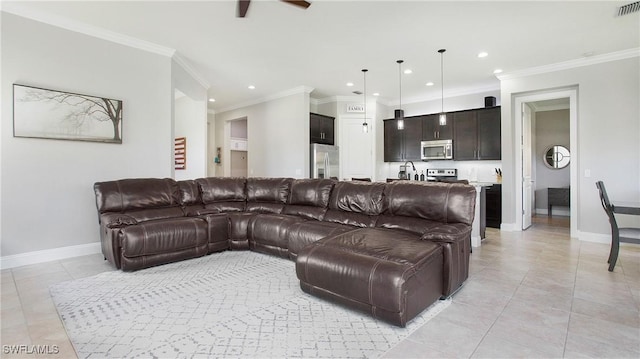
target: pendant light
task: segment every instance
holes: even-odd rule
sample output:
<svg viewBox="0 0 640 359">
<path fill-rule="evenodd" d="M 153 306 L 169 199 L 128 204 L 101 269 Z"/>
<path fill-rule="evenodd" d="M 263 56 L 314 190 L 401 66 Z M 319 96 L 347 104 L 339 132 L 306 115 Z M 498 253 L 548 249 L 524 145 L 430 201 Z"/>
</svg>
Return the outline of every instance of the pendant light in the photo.
<svg viewBox="0 0 640 359">
<path fill-rule="evenodd" d="M 401 97 L 402 91 L 402 66 L 403 60 L 397 60 L 396 62 L 398 63 L 399 67 L 399 109 L 396 109 L 394 113 L 394 117 L 397 122 L 397 129 L 400 130 L 404 130 L 404 113 L 402 109 L 402 101 Z"/>
<path fill-rule="evenodd" d="M 443 55 L 446 50 L 447 49 L 441 49 L 437 51 L 439 52 L 441 56 L 441 112 L 439 116 L 439 125 L 442 126 L 446 126 L 447 124 L 447 119 L 446 115 L 444 111 L 444 82 L 443 77 L 444 79 L 443 70 Z"/>
<path fill-rule="evenodd" d="M 367 108 L 366 85 L 366 74 L 368 70 L 369 69 L 362 69 L 364 82 L 363 88 L 364 100 L 364 121 L 362 125 L 362 129 L 364 133 L 368 133 L 369 129 L 367 121 L 366 108 Z"/>
</svg>

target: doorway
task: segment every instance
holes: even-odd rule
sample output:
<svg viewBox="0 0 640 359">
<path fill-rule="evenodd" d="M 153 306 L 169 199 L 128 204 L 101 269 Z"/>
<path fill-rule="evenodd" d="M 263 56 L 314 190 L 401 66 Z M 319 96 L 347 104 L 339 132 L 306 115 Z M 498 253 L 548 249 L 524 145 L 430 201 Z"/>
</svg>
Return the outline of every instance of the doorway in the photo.
<svg viewBox="0 0 640 359">
<path fill-rule="evenodd" d="M 234 177 L 248 177 L 248 124 L 247 117 L 228 121 L 229 127 L 229 176 Z"/>
<path fill-rule="evenodd" d="M 516 152 L 522 155 L 516 157 L 515 175 L 516 179 L 516 193 L 521 193 L 516 198 L 516 210 L 520 213 L 516 214 L 516 227 L 525 230 L 531 225 L 534 214 L 549 214 L 539 209 L 542 196 L 548 195 L 549 188 L 564 188 L 568 193 L 569 201 L 570 231 L 572 236 L 576 237 L 578 220 L 577 215 L 578 192 L 577 151 L 577 87 L 564 89 L 544 91 L 516 96 L 514 110 L 515 139 L 520 137 L 523 141 L 516 141 Z M 565 182 L 554 180 L 550 186 L 547 176 L 539 167 L 543 150 L 538 149 L 545 140 L 541 137 L 540 129 L 536 128 L 536 113 L 543 109 L 549 109 L 554 106 L 563 108 L 568 111 L 568 149 L 571 155 L 571 159 L 568 168 L 564 173 L 568 178 L 568 187 Z M 556 138 L 547 138 L 546 140 L 554 142 L 561 141 Z"/>
</svg>

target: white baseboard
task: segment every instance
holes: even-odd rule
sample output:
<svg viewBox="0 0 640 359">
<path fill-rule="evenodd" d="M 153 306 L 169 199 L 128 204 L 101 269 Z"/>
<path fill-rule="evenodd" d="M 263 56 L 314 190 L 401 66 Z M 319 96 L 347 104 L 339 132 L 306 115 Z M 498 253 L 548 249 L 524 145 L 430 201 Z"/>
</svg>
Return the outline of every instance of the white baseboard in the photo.
<svg viewBox="0 0 640 359">
<path fill-rule="evenodd" d="M 40 263 L 86 255 L 101 253 L 101 246 L 100 242 L 50 249 L 23 253 L 0 257 L 0 268 L 5 269 Z"/>
<path fill-rule="evenodd" d="M 569 207 L 563 207 L 559 208 L 553 208 L 552 211 L 552 216 L 563 216 L 567 217 L 570 216 L 570 209 L 567 208 Z M 536 208 L 535 211 L 536 215 L 543 215 L 547 216 L 548 214 L 548 209 L 544 208 Z"/>
<path fill-rule="evenodd" d="M 609 234 L 603 234 L 599 233 L 587 232 L 578 231 L 577 234 L 578 239 L 582 241 L 610 244 L 611 242 L 611 235 Z"/>
</svg>

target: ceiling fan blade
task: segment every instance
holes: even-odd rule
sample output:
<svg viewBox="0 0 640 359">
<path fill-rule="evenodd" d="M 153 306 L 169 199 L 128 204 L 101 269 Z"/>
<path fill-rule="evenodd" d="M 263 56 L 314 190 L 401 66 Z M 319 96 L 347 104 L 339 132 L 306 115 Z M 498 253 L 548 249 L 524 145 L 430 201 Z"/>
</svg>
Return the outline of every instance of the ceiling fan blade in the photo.
<svg viewBox="0 0 640 359">
<path fill-rule="evenodd" d="M 246 16 L 250 3 L 251 0 L 238 0 L 237 13 L 237 17 L 243 18 Z"/>
<path fill-rule="evenodd" d="M 311 3 L 307 1 L 293 0 L 281 0 L 281 1 L 294 5 L 301 7 L 305 9 L 309 7 L 311 4 Z"/>
</svg>

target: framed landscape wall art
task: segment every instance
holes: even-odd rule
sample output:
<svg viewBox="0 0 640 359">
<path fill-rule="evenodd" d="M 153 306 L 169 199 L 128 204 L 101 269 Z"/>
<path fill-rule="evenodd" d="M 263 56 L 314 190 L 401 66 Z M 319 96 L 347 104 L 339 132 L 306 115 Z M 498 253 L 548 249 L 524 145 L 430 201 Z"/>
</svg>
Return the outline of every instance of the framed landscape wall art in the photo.
<svg viewBox="0 0 640 359">
<path fill-rule="evenodd" d="M 13 89 L 14 100 L 13 105 L 13 113 L 14 137 L 22 137 L 117 143 L 122 144 L 122 101 L 112 99 L 39 88 L 22 85 L 14 84 Z"/>
</svg>

